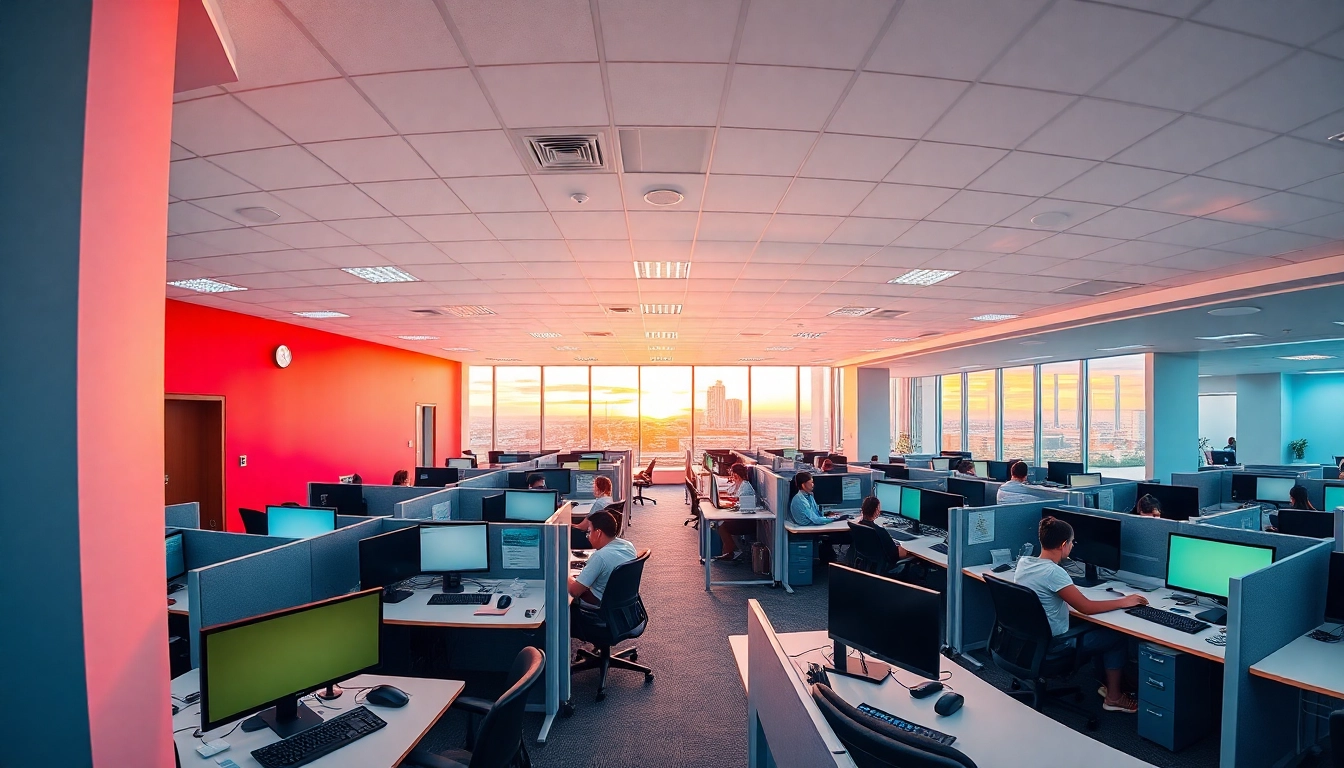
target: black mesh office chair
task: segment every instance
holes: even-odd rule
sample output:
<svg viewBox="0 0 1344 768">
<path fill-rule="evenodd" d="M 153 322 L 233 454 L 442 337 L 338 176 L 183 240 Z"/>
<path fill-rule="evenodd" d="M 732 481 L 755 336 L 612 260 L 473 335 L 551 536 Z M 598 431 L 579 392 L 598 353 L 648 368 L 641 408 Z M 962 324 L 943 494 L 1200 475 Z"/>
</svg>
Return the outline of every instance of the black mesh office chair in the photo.
<svg viewBox="0 0 1344 768">
<path fill-rule="evenodd" d="M 265 512 L 243 508 L 239 508 L 239 512 L 246 533 L 251 534 L 264 535 L 268 535 L 268 520 Z"/>
<path fill-rule="evenodd" d="M 657 458 L 651 459 L 647 467 L 633 478 L 632 483 L 636 490 L 636 496 L 632 499 L 632 503 L 637 500 L 642 506 L 646 501 L 657 504 L 656 500 L 644 497 L 642 493 L 643 489 L 649 487 L 653 484 L 653 473 Z"/>
<path fill-rule="evenodd" d="M 913 557 L 891 560 L 888 549 L 881 538 L 891 539 L 890 534 L 884 530 L 850 521 L 848 525 L 851 536 L 851 550 L 854 568 L 865 572 L 896 577 L 907 575 L 914 575 L 913 571 L 921 561 Z"/>
<path fill-rule="evenodd" d="M 608 668 L 613 667 L 644 673 L 646 684 L 654 679 L 654 673 L 649 667 L 636 663 L 638 656 L 634 646 L 612 654 L 612 647 L 622 641 L 640 636 L 646 628 L 648 615 L 638 593 L 644 565 L 650 553 L 646 550 L 637 557 L 615 568 L 609 577 L 600 606 L 593 608 L 582 606 L 574 612 L 571 634 L 574 638 L 595 645 L 596 652 L 579 649 L 571 673 L 595 668 L 599 670 L 599 681 L 596 701 L 602 701 L 605 697 L 604 689 Z"/>
<path fill-rule="evenodd" d="M 901 730 L 858 711 L 826 685 L 819 683 L 812 685 L 811 692 L 814 701 L 838 738 L 844 745 L 858 768 L 976 768 L 976 764 L 959 750 Z"/>
<path fill-rule="evenodd" d="M 1329 731 L 1331 747 L 1332 761 L 1333 768 L 1344 768 L 1344 708 L 1331 713 L 1329 717 Z"/>
<path fill-rule="evenodd" d="M 1037 711 L 1049 700 L 1086 717 L 1088 730 L 1095 730 L 1098 725 L 1097 712 L 1081 705 L 1082 692 L 1077 686 L 1049 687 L 1046 680 L 1070 677 L 1079 668 L 1080 658 L 1075 642 L 1063 647 L 1051 648 L 1055 641 L 1043 606 L 1034 590 L 985 574 L 985 580 L 996 614 L 988 646 L 994 664 L 1013 678 L 1010 696 L 1029 703 Z M 1064 701 L 1062 696 L 1071 696 L 1075 701 Z"/>
<path fill-rule="evenodd" d="M 545 663 L 544 652 L 529 646 L 522 649 L 515 658 L 508 676 L 509 686 L 495 702 L 471 697 L 459 697 L 451 707 L 467 712 L 473 722 L 469 723 L 467 749 L 438 753 L 420 749 L 414 749 L 401 765 L 425 768 L 530 768 L 531 762 L 523 740 L 522 727 L 529 689 L 541 679 Z M 476 715 L 484 717 L 479 727 L 472 729 Z"/>
<path fill-rule="evenodd" d="M 702 500 L 694 481 L 688 478 L 685 482 L 687 495 L 691 506 L 690 515 L 687 519 L 683 521 L 683 526 L 693 523 L 693 527 L 698 530 L 701 523 L 701 513 L 700 504 Z"/>
</svg>

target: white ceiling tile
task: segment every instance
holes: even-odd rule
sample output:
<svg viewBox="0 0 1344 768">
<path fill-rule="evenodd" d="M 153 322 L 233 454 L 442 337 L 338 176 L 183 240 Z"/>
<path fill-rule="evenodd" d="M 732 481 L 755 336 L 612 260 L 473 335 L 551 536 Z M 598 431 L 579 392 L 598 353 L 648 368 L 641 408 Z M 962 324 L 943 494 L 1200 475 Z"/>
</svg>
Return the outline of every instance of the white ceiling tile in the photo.
<svg viewBox="0 0 1344 768">
<path fill-rule="evenodd" d="M 1300 127 L 1291 132 L 1292 135 L 1314 142 L 1319 142 L 1339 133 L 1339 126 L 1344 124 L 1344 108 Z"/>
<path fill-rule="evenodd" d="M 290 144 L 291 140 L 230 95 L 225 95 L 180 103 L 173 105 L 172 133 L 173 141 L 198 155 L 205 155 Z"/>
<path fill-rule="evenodd" d="M 388 259 L 392 263 L 399 265 L 418 265 L 441 264 L 450 261 L 449 257 L 435 244 L 423 242 L 408 243 L 382 244 L 371 246 L 372 250 Z M 421 277 L 427 280 L 432 278 Z"/>
<path fill-rule="evenodd" d="M 909 229 L 916 222 L 907 220 L 847 217 L 826 240 L 831 243 L 870 245 L 885 246 Z"/>
<path fill-rule="evenodd" d="M 633 3 L 622 0 L 608 0 L 600 3 L 601 22 L 604 32 L 604 48 L 608 61 L 725 62 L 729 60 L 738 20 L 739 4 L 736 0 L 685 0 L 674 3 Z"/>
<path fill-rule="evenodd" d="M 250 228 L 231 229 L 196 233 L 187 237 L 198 244 L 223 254 L 259 253 L 267 251 L 288 250 L 286 246 Z"/>
<path fill-rule="evenodd" d="M 389 137 L 360 139 L 310 144 L 307 148 L 348 180 L 356 183 L 395 180 L 432 178 L 434 173 L 407 144 L 405 138 Z"/>
<path fill-rule="evenodd" d="M 184 234 L 240 227 L 238 223 L 196 206 L 187 202 L 175 202 L 167 205 L 167 231 L 174 234 Z"/>
<path fill-rule="evenodd" d="M 622 210 L 623 204 L 618 177 L 613 174 L 547 174 L 534 176 L 533 181 L 548 208 L 555 211 Z M 574 202 L 571 195 L 583 193 L 588 199 L 581 204 Z"/>
<path fill-rule="evenodd" d="M 368 183 L 359 185 L 360 190 L 378 202 L 381 206 L 394 215 L 401 216 L 465 213 L 469 210 L 455 196 L 444 181 L 439 179 L 411 180 Z"/>
<path fill-rule="evenodd" d="M 985 192 L 963 190 L 958 192 L 945 203 L 926 217 L 926 220 L 987 225 L 996 223 L 1012 215 L 1033 201 L 1032 197 Z"/>
<path fill-rule="evenodd" d="M 726 65 L 709 64 L 612 63 L 607 66 L 610 83 L 615 122 L 620 125 L 653 126 L 712 126 L 716 124 L 727 69 Z"/>
<path fill-rule="evenodd" d="M 480 220 L 498 239 L 537 239 L 544 240 L 560 238 L 560 234 L 549 213 L 492 213 L 479 215 Z"/>
<path fill-rule="evenodd" d="M 1189 218 L 1165 213 L 1121 208 L 1117 208 L 1087 221 L 1070 230 L 1072 233 L 1124 239 L 1138 238 L 1164 228 L 1184 222 Z"/>
<path fill-rule="evenodd" d="M 213 156 L 211 161 L 230 172 L 255 184 L 263 189 L 272 190 L 300 187 L 340 184 L 344 179 L 300 146 L 287 146 L 232 153 Z"/>
<path fill-rule="evenodd" d="M 1062 0 L 1051 7 L 994 65 L 984 79 L 991 82 L 1082 94 L 1092 88 L 1116 68 L 1136 54 L 1172 25 L 1173 21 L 1159 16 L 1070 0 Z"/>
<path fill-rule="evenodd" d="M 774 212 L 790 182 L 790 178 L 771 176 L 747 176 L 710 174 L 703 205 L 704 211 L 722 211 L 768 213 Z"/>
<path fill-rule="evenodd" d="M 500 243 L 494 240 L 472 240 L 456 242 L 439 242 L 435 244 L 442 252 L 454 261 L 460 263 L 472 263 L 488 261 L 508 261 L 515 260 L 511 253 Z"/>
<path fill-rule="evenodd" d="M 1060 233 L 1026 247 L 1020 252 L 1024 254 L 1070 259 L 1075 259 L 1120 244 L 1120 240 L 1067 233 Z"/>
<path fill-rule="evenodd" d="M 467 132 L 418 135 L 406 138 L 440 176 L 447 177 L 505 175 L 526 173 L 506 135 L 501 131 Z"/>
<path fill-rule="evenodd" d="M 1179 117 L 1177 113 L 1095 99 L 1082 99 L 1067 109 L 1022 145 L 1024 149 L 1065 156 L 1103 160 L 1128 147 Z"/>
<path fill-rule="evenodd" d="M 973 81 L 1022 30 L 1045 4 L 1045 0 L 997 0 L 990 4 L 976 0 L 906 0 L 887 34 L 879 44 L 867 66 L 871 70 Z"/>
<path fill-rule="evenodd" d="M 585 0 L 548 0 L 541 2 L 526 0 L 502 0 L 486 3 L 450 0 L 447 7 L 463 38 L 468 52 L 477 65 L 553 62 L 596 61 L 597 56 L 592 13 Z"/>
<path fill-rule="evenodd" d="M 1202 249 L 1187 252 L 1154 262 L 1150 266 L 1158 268 L 1166 268 L 1199 271 L 1221 270 L 1261 258 L 1253 255 L 1239 254 L 1216 250 Z"/>
<path fill-rule="evenodd" d="M 629 240 L 569 240 L 568 244 L 575 258 L 584 261 L 632 261 L 632 255 Z"/>
<path fill-rule="evenodd" d="M 1271 133 L 1187 115 L 1117 155 L 1114 160 L 1121 163 L 1184 173 L 1193 173 L 1273 138 Z"/>
<path fill-rule="evenodd" d="M 1344 213 L 1335 213 L 1335 214 L 1300 222 L 1289 227 L 1294 231 L 1335 239 L 1344 239 Z"/>
<path fill-rule="evenodd" d="M 967 84 L 962 82 L 868 72 L 863 72 L 828 126 L 828 130 L 843 133 L 917 139 L 923 136 L 966 89 Z"/>
<path fill-rule="evenodd" d="M 373 244 L 415 242 L 423 239 L 420 235 L 400 219 L 393 217 L 382 217 L 366 219 L 351 219 L 328 222 L 330 226 L 359 243 L 369 245 Z"/>
<path fill-rule="evenodd" d="M 1205 216 L 1264 196 L 1270 192 L 1266 189 L 1194 176 L 1189 176 L 1170 185 L 1131 201 L 1128 207 L 1194 216 Z"/>
<path fill-rule="evenodd" d="M 608 125 L 608 118 L 599 65 L 593 64 L 559 64 L 486 67 L 478 71 L 503 121 L 510 128 Z"/>
<path fill-rule="evenodd" d="M 1002 274 L 1035 274 L 1062 264 L 1062 260 L 1048 257 L 1022 254 L 1010 254 L 986 263 L 978 268 L 985 271 Z"/>
<path fill-rule="evenodd" d="M 224 252 L 220 249 L 196 239 L 194 235 L 178 235 L 170 234 L 167 239 L 166 255 L 169 261 L 200 258 L 220 255 Z"/>
<path fill-rule="evenodd" d="M 876 184 L 869 182 L 800 178 L 795 181 L 779 206 L 780 213 L 804 213 L 828 215 L 848 215 L 875 188 Z"/>
<path fill-rule="evenodd" d="M 1337 174 L 1329 177 L 1294 188 L 1292 192 L 1333 200 L 1337 202 L 1344 202 L 1344 174 Z"/>
<path fill-rule="evenodd" d="M 1202 248 L 1212 246 L 1222 242 L 1247 236 L 1262 231 L 1259 227 L 1254 227 L 1202 218 L 1188 221 L 1147 235 L 1144 239 L 1156 242 L 1183 245 L 1193 248 Z"/>
<path fill-rule="evenodd" d="M 1344 152 L 1332 147 L 1299 139 L 1281 136 L 1246 152 L 1205 170 L 1202 175 L 1282 190 L 1287 189 L 1336 173 L 1344 172 Z"/>
<path fill-rule="evenodd" d="M 1135 240 L 1123 243 L 1082 257 L 1087 260 L 1129 264 L 1148 264 L 1158 260 L 1165 259 L 1190 250 L 1184 246 Z"/>
<path fill-rule="evenodd" d="M 894 241 L 893 245 L 911 248 L 954 248 L 963 242 L 985 230 L 984 226 L 922 221 L 917 223 Z"/>
<path fill-rule="evenodd" d="M 1039 275 L 1065 277 L 1080 280 L 1096 279 L 1116 271 L 1113 263 L 1089 261 L 1082 259 L 1073 259 L 1039 271 Z"/>
<path fill-rule="evenodd" d="M 753 243 L 759 239 L 771 219 L 771 215 L 764 213 L 726 213 L 706 211 L 700 215 L 700 223 L 697 235 L 697 240 L 735 241 L 749 243 Z"/>
<path fill-rule="evenodd" d="M 955 190 L 936 187 L 884 183 L 878 185 L 869 195 L 852 213 L 856 216 L 918 220 L 923 218 L 951 198 Z"/>
<path fill-rule="evenodd" d="M 231 255 L 194 259 L 188 263 L 205 270 L 213 277 L 225 277 L 243 274 L 255 274 L 264 270 L 244 255 Z"/>
<path fill-rule="evenodd" d="M 521 262 L 535 263 L 540 262 L 554 263 L 559 262 L 574 262 L 574 257 L 564 240 L 514 240 L 503 243 L 506 250 Z"/>
<path fill-rule="evenodd" d="M 1171 279 L 1185 275 L 1187 271 L 1160 267 L 1149 265 L 1125 265 L 1104 276 L 1106 279 L 1133 282 L 1143 284 L 1149 284 Z"/>
<path fill-rule="evenodd" d="M 875 246 L 846 244 L 822 243 L 808 259 L 808 264 L 815 264 L 839 266 L 857 266 L 863 263 L 879 249 Z M 833 269 L 830 279 L 837 279 L 838 275 Z"/>
<path fill-rule="evenodd" d="M 694 238 L 697 215 L 694 211 L 632 211 L 628 214 L 631 237 L 636 240 L 679 240 L 690 241 Z"/>
<path fill-rule="evenodd" d="M 617 211 L 588 211 L 584 212 L 553 212 L 554 219 L 564 238 L 585 239 L 620 239 L 628 236 L 624 213 Z"/>
<path fill-rule="evenodd" d="M 680 240 L 643 240 L 635 239 L 633 243 L 635 260 L 666 261 L 685 261 L 690 259 L 693 244 L 690 239 Z M 626 269 L 621 269 L 621 273 L 626 273 Z"/>
<path fill-rule="evenodd" d="M 1110 209 L 1108 206 L 1047 198 L 1040 198 L 1011 216 L 998 222 L 1000 225 L 1028 229 L 1032 229 L 1062 231 L 1103 213 Z M 1043 213 L 1063 213 L 1067 216 L 1060 222 L 1046 226 L 1031 222 L 1032 218 Z"/>
<path fill-rule="evenodd" d="M 170 182 L 169 191 L 176 198 L 186 200 L 255 191 L 257 187 L 204 159 L 196 158 L 170 162 Z"/>
<path fill-rule="evenodd" d="M 1247 203 L 1222 210 L 1212 216 L 1217 219 L 1271 228 L 1281 228 L 1344 210 L 1344 205 L 1288 193 L 1275 193 Z"/>
<path fill-rule="evenodd" d="M 1272 131 L 1287 132 L 1339 109 L 1339 84 L 1344 81 L 1344 62 L 1317 54 L 1303 51 L 1199 110 L 1201 113 Z"/>
<path fill-rule="evenodd" d="M 1039 230 L 1008 228 L 1010 227 L 988 227 L 982 232 L 960 243 L 959 248 L 964 250 L 1001 253 L 1013 253 L 1051 236 L 1052 232 Z"/>
<path fill-rule="evenodd" d="M 465 61 L 449 33 L 432 0 L 409 0 L 395 4 L 395 12 L 377 3 L 355 3 L 342 5 L 336 13 L 326 0 L 283 0 L 328 53 L 350 74 L 428 69 L 465 66 Z"/>
<path fill-rule="evenodd" d="M 321 222 L 299 222 L 256 227 L 256 230 L 278 241 L 295 248 L 316 248 L 352 245 L 357 244 L 347 237 Z"/>
<path fill-rule="evenodd" d="M 836 103 L 851 73 L 845 71 L 750 65 L 736 65 L 734 71 L 722 122 L 724 126 L 819 131 Z"/>
<path fill-rule="evenodd" d="M 1112 205 L 1121 205 L 1144 194 L 1167 185 L 1181 178 L 1179 174 L 1120 165 L 1103 163 L 1053 192 L 1051 197 Z"/>
<path fill-rule="evenodd" d="M 194 153 L 175 143 L 170 143 L 170 161 L 175 161 L 190 158 L 195 156 Z"/>
<path fill-rule="evenodd" d="M 265 207 L 279 214 L 279 218 L 269 224 L 311 220 L 309 216 L 269 193 L 263 192 L 254 192 L 235 195 L 217 197 L 196 201 L 197 206 L 246 226 L 258 223 L 241 215 L 238 210 L 255 207 Z"/>
<path fill-rule="evenodd" d="M 346 80 L 326 80 L 238 93 L 238 98 L 297 142 L 301 143 L 388 135 L 395 132 Z"/>
<path fill-rule="evenodd" d="M 493 237 L 490 231 L 484 227 L 474 214 L 459 214 L 457 215 L 429 215 L 403 217 L 404 221 L 427 239 L 434 242 L 451 241 L 475 241 L 488 240 Z"/>
<path fill-rule="evenodd" d="M 843 219 L 837 216 L 821 216 L 777 214 L 769 224 L 763 236 L 764 240 L 783 242 L 810 243 L 819 243 L 825 240 L 837 227 Z"/>
<path fill-rule="evenodd" d="M 924 141 L 915 145 L 885 178 L 887 182 L 960 188 L 970 183 L 1007 154 L 1005 150 L 982 147 L 931 142 Z"/>
<path fill-rule="evenodd" d="M 414 275 L 422 281 L 447 281 L 470 280 L 475 279 L 473 274 L 466 266 L 455 264 L 423 264 L 414 268 Z"/>
<path fill-rule="evenodd" d="M 640 173 L 625 173 L 624 177 L 625 206 L 626 210 L 663 211 L 682 211 L 699 209 L 705 182 L 705 175 L 695 174 Z M 646 201 L 643 197 L 651 190 L 673 190 L 683 195 L 683 200 L 673 206 L 656 206 Z"/>
<path fill-rule="evenodd" d="M 990 85 L 980 84 L 973 87 L 925 136 L 931 140 L 974 145 L 1014 148 L 1065 108 L 1073 98 L 1059 94 Z"/>
<path fill-rule="evenodd" d="M 803 132 L 723 128 L 719 130 L 710 168 L 714 173 L 792 176 L 797 173 L 809 149 L 816 139 L 816 134 Z"/>
<path fill-rule="evenodd" d="M 1092 168 L 1096 164 L 1091 161 L 1016 151 L 1009 154 L 967 186 L 972 189 L 1040 196 L 1048 193 Z"/>
<path fill-rule="evenodd" d="M 230 57 L 236 68 L 238 80 L 225 86 L 230 90 L 235 90 L 335 77 L 339 74 L 275 3 L 265 0 L 233 0 L 213 6 L 223 15 L 223 26 L 227 28 L 232 45 Z"/>
<path fill-rule="evenodd" d="M 1194 19 L 1214 25 L 1231 28 L 1297 45 L 1304 45 L 1320 37 L 1324 31 L 1337 27 L 1344 22 L 1344 8 L 1331 0 L 1292 0 L 1268 5 L 1250 0 L 1216 0 L 1197 12 Z"/>
<path fill-rule="evenodd" d="M 455 178 L 447 181 L 448 185 L 460 200 L 471 210 L 478 213 L 495 212 L 545 211 L 546 207 L 535 190 L 529 176 L 496 176 L 488 177 Z"/>
<path fill-rule="evenodd" d="M 475 78 L 468 69 L 443 69 L 373 75 L 355 78 L 355 82 L 394 127 L 402 134 L 495 129 L 499 125 Z"/>
<path fill-rule="evenodd" d="M 805 177 L 870 181 L 880 181 L 915 143 L 913 141 L 832 133 L 825 133 L 803 167 L 801 175 Z"/>
<path fill-rule="evenodd" d="M 188 261 L 168 261 L 165 278 L 169 281 L 175 281 L 210 277 L 210 270 Z M 190 292 L 183 289 L 177 289 L 182 291 L 181 295 L 185 296 Z M 171 286 L 168 290 L 174 290 Z"/>
<path fill-rule="evenodd" d="M 750 5 L 738 55 L 738 62 L 852 69 L 857 67 L 892 8 L 893 0 L 859 0 L 845 4 L 842 14 L 833 7 L 804 0 L 756 0 Z"/>
</svg>

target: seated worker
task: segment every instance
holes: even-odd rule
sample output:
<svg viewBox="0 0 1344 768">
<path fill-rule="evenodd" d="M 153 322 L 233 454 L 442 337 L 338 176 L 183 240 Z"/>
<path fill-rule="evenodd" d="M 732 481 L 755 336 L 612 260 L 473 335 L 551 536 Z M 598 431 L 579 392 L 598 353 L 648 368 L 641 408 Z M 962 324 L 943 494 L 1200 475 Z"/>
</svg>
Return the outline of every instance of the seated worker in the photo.
<svg viewBox="0 0 1344 768">
<path fill-rule="evenodd" d="M 796 492 L 789 504 L 790 517 L 795 524 L 801 526 L 817 526 L 829 524 L 843 516 L 834 513 L 823 515 L 813 495 L 814 481 L 812 475 L 805 471 L 800 471 L 794 477 L 793 482 Z M 841 536 L 832 536 L 823 539 L 818 548 L 818 555 L 823 564 L 834 559 L 834 550 L 832 545 L 836 543 L 847 543 L 848 532 Z"/>
<path fill-rule="evenodd" d="M 1156 497 L 1151 494 L 1146 494 L 1137 500 L 1135 509 L 1137 516 L 1161 518 L 1161 507 L 1160 502 Z"/>
<path fill-rule="evenodd" d="M 973 461 L 969 459 L 961 459 L 954 468 L 954 476 L 972 478 L 977 478 Z"/>
<path fill-rule="evenodd" d="M 394 474 L 392 481 L 392 485 L 397 486 L 405 486 L 409 485 L 409 472 L 404 469 L 399 469 Z"/>
<path fill-rule="evenodd" d="M 1228 437 L 1226 446 L 1222 450 L 1235 453 L 1237 451 L 1235 437 Z"/>
<path fill-rule="evenodd" d="M 756 497 L 754 488 L 749 481 L 749 469 L 739 461 L 730 468 L 728 491 L 720 494 L 720 502 L 730 504 L 735 504 L 744 509 L 756 508 Z M 722 553 L 713 559 L 721 561 L 740 560 L 745 554 L 736 547 L 735 536 L 740 536 L 755 532 L 756 528 L 756 520 L 723 520 L 716 524 L 722 547 Z"/>
<path fill-rule="evenodd" d="M 1294 485 L 1290 490 L 1290 508 L 1298 510 L 1315 510 L 1314 506 L 1310 502 L 1307 490 L 1304 486 L 1298 485 Z M 1270 523 L 1266 530 L 1273 532 L 1277 532 L 1277 528 L 1278 516 L 1276 512 L 1269 515 Z"/>
<path fill-rule="evenodd" d="M 590 521 L 592 514 L 603 510 L 608 506 L 614 503 L 612 497 L 612 484 L 609 478 L 599 475 L 594 480 L 593 486 L 594 496 L 590 514 L 572 525 L 571 549 L 590 549 L 590 543 L 585 537 L 591 529 Z"/>
<path fill-rule="evenodd" d="M 546 485 L 545 476 L 538 473 L 531 473 L 526 478 L 526 488 L 529 490 L 545 489 Z"/>
<path fill-rule="evenodd" d="M 636 552 L 632 542 L 616 537 L 617 524 L 614 516 L 606 511 L 600 511 L 589 515 L 588 522 L 590 526 L 589 539 L 594 550 L 582 570 L 570 578 L 567 588 L 570 595 L 575 598 L 573 607 L 578 610 L 581 606 L 591 608 L 599 605 L 611 574 L 615 568 L 635 558 Z"/>
<path fill-rule="evenodd" d="M 1128 639 L 1123 633 L 1081 622 L 1075 629 L 1070 630 L 1068 606 L 1085 615 L 1090 615 L 1148 604 L 1145 597 L 1135 594 L 1108 600 L 1091 600 L 1083 594 L 1059 563 L 1072 552 L 1074 538 L 1070 524 L 1052 517 L 1044 517 L 1039 524 L 1038 534 L 1042 550 L 1040 557 L 1021 557 L 1017 562 L 1014 581 L 1033 590 L 1041 601 L 1055 639 L 1051 649 L 1074 643 L 1084 656 L 1100 656 L 1105 673 L 1106 683 L 1101 692 L 1104 698 L 1103 710 L 1137 714 L 1137 702 L 1134 696 L 1121 691 L 1122 674 L 1128 658 Z"/>
<path fill-rule="evenodd" d="M 820 464 L 820 469 L 823 473 L 830 472 L 834 469 L 834 462 L 828 458 L 823 460 L 821 466 Z"/>
<path fill-rule="evenodd" d="M 881 462 L 878 455 L 873 455 L 870 459 L 870 463 L 881 463 Z"/>
<path fill-rule="evenodd" d="M 881 531 L 884 535 L 880 537 L 884 551 L 883 558 L 884 562 L 894 567 L 897 562 L 909 554 L 887 533 L 886 529 L 879 525 L 876 521 L 881 512 L 880 501 L 874 496 L 869 496 L 863 499 L 861 506 L 861 519 L 854 524 L 863 525 Z"/>
<path fill-rule="evenodd" d="M 996 501 L 999 504 L 1033 502 L 1043 499 L 1031 490 L 1032 486 L 1026 482 L 1029 471 L 1025 462 L 1019 461 L 1011 465 L 1010 470 L 1011 479 L 1002 485 L 997 492 Z"/>
</svg>

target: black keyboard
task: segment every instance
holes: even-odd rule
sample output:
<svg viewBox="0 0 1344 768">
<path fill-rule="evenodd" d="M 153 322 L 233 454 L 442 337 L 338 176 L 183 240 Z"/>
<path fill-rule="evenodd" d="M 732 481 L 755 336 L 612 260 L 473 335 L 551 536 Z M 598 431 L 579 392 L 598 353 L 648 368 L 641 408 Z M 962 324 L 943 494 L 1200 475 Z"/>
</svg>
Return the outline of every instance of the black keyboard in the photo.
<svg viewBox="0 0 1344 768">
<path fill-rule="evenodd" d="M 896 529 L 888 528 L 888 531 L 892 537 L 894 539 L 898 541 L 912 541 L 918 538 L 917 537 Z"/>
<path fill-rule="evenodd" d="M 1191 634 L 1196 634 L 1210 627 L 1210 624 L 1196 619 L 1175 614 L 1148 606 L 1137 606 L 1126 610 L 1126 613 L 1148 621 Z"/>
<path fill-rule="evenodd" d="M 929 547 L 933 551 L 947 556 L 949 553 L 948 545 L 944 542 L 940 542 Z"/>
<path fill-rule="evenodd" d="M 488 593 L 436 593 L 431 596 L 428 602 L 429 605 L 486 605 L 491 602 L 492 594 Z"/>
<path fill-rule="evenodd" d="M 384 727 L 388 724 L 363 705 L 288 738 L 251 752 L 252 757 L 265 768 L 295 768 L 312 762 Z"/>
<path fill-rule="evenodd" d="M 955 741 L 956 737 L 908 721 L 865 703 L 861 703 L 857 708 L 861 712 L 902 730 L 934 741 L 945 746 L 949 746 Z"/>
</svg>

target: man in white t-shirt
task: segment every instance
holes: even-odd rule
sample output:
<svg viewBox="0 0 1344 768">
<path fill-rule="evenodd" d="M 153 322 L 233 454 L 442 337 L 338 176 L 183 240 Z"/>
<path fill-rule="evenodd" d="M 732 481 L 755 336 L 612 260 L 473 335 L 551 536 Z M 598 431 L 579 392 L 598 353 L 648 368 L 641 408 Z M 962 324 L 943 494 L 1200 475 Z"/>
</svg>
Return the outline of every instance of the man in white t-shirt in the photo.
<svg viewBox="0 0 1344 768">
<path fill-rule="evenodd" d="M 1122 673 L 1128 657 L 1128 641 L 1125 635 L 1106 628 L 1098 627 L 1070 633 L 1069 620 L 1069 607 L 1083 614 L 1090 615 L 1147 604 L 1145 597 L 1135 594 L 1109 600 L 1091 600 L 1083 594 L 1060 564 L 1072 551 L 1074 540 L 1073 530 L 1067 522 L 1047 516 L 1040 523 L 1038 533 L 1042 550 L 1041 557 L 1022 557 L 1017 562 L 1014 581 L 1033 590 L 1038 596 L 1050 624 L 1056 648 L 1074 642 L 1084 656 L 1100 656 L 1105 670 L 1106 683 L 1103 689 L 1103 710 L 1132 713 L 1137 713 L 1137 702 L 1133 696 L 1121 690 Z"/>
<path fill-rule="evenodd" d="M 1032 489 L 1033 487 L 1026 482 L 1029 471 L 1025 462 L 1017 461 L 1010 468 L 1010 480 L 999 487 L 996 496 L 997 504 L 1026 503 L 1038 501 L 1051 497 L 1037 495 Z"/>
<path fill-rule="evenodd" d="M 574 606 L 579 607 L 596 607 L 600 604 L 611 573 L 619 566 L 636 558 L 635 547 L 628 541 L 617 537 L 617 525 L 613 515 L 604 510 L 589 514 L 588 519 L 590 530 L 587 536 L 595 551 L 590 555 L 583 569 L 569 580 L 568 593 L 575 598 Z"/>
</svg>

